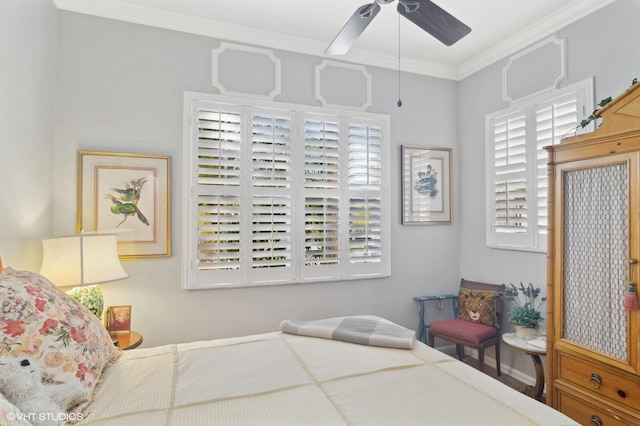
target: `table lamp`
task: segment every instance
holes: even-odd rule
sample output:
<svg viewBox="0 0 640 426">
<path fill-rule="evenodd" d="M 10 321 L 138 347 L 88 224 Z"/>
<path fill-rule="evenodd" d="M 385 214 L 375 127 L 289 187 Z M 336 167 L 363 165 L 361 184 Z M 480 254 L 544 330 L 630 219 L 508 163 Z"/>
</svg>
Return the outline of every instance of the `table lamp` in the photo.
<svg viewBox="0 0 640 426">
<path fill-rule="evenodd" d="M 103 296 L 98 284 L 123 279 L 128 277 L 119 260 L 117 249 L 117 234 L 95 234 L 83 234 L 47 239 L 43 240 L 43 259 L 40 274 L 46 277 L 57 286 L 62 287 L 78 286 L 66 292 L 101 319 L 104 306 Z"/>
</svg>

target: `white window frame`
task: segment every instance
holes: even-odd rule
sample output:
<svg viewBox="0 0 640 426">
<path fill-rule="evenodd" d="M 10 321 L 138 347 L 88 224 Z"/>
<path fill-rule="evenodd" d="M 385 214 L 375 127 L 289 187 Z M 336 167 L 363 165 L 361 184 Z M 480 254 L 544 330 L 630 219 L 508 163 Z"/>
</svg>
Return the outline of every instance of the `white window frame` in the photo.
<svg viewBox="0 0 640 426">
<path fill-rule="evenodd" d="M 246 99 L 226 96 L 187 92 L 184 95 L 183 159 L 184 188 L 183 192 L 182 288 L 188 290 L 259 286 L 313 282 L 344 281 L 391 276 L 390 201 L 390 117 L 386 115 L 282 103 L 265 100 Z M 251 255 L 250 238 L 241 239 L 240 245 L 241 257 L 239 270 L 205 270 L 199 268 L 198 251 L 198 201 L 203 185 L 198 186 L 197 117 L 198 106 L 203 104 L 224 105 L 236 111 L 280 111 L 291 118 L 291 153 L 292 157 L 291 196 L 291 211 L 292 253 L 291 266 L 272 268 L 252 268 L 244 259 Z M 328 195 L 321 190 L 315 194 L 339 198 L 339 214 L 340 262 L 336 264 L 305 266 L 304 228 L 305 210 L 305 178 L 304 174 L 305 142 L 304 126 L 305 118 L 329 117 L 340 121 L 339 173 L 340 177 L 339 190 Z M 379 190 L 355 189 L 349 187 L 349 124 L 370 125 L 380 129 L 381 148 L 380 181 Z M 370 195 L 379 200 L 381 257 L 379 261 L 360 262 L 350 249 L 350 212 L 357 216 L 361 214 L 357 206 L 350 210 L 350 201 Z M 251 148 L 251 140 L 246 141 L 250 124 L 245 121 L 241 126 L 244 132 L 240 165 L 240 205 L 246 206 L 257 193 L 251 189 L 251 177 L 241 170 L 251 170 L 251 160 L 246 154 L 246 150 Z M 240 233 L 250 234 L 251 221 L 240 219 Z M 237 194 L 222 184 L 219 195 Z M 250 213 L 241 207 L 239 216 L 250 217 Z"/>
<path fill-rule="evenodd" d="M 543 253 L 547 250 L 547 227 L 539 223 L 544 221 L 543 215 L 546 210 L 546 164 L 547 154 L 542 145 L 555 145 L 564 137 L 573 136 L 574 132 L 554 133 L 551 138 L 553 143 L 539 143 L 536 122 L 536 114 L 541 108 L 551 106 L 560 99 L 575 96 L 576 106 L 576 122 L 574 127 L 577 133 L 593 131 L 593 123 L 582 130 L 579 126 L 580 121 L 585 118 L 594 110 L 593 79 L 590 78 L 563 88 L 551 90 L 521 100 L 507 108 L 485 116 L 486 190 L 486 245 L 493 248 L 536 252 Z M 524 169 L 513 173 L 526 182 L 526 209 L 522 212 L 524 225 L 519 232 L 507 233 L 497 231 L 496 216 L 496 186 L 497 174 L 495 166 L 496 150 L 495 130 L 497 123 L 516 117 L 524 119 L 524 125 L 521 129 L 524 133 L 525 142 Z"/>
</svg>

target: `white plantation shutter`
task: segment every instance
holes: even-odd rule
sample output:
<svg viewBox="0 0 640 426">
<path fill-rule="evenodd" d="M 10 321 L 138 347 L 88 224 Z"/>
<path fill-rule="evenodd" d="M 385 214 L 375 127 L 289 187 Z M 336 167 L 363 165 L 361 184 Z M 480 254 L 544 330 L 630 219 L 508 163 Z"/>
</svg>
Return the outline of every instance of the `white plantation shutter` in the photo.
<svg viewBox="0 0 640 426">
<path fill-rule="evenodd" d="M 580 105 L 576 94 L 570 94 L 553 100 L 547 104 L 539 105 L 536 109 L 536 137 L 537 141 L 536 162 L 536 202 L 538 247 L 542 248 L 546 247 L 547 229 L 548 222 L 547 201 L 548 186 L 547 169 L 548 155 L 544 147 L 560 143 L 562 137 L 568 134 L 582 120 L 577 116 Z"/>
<path fill-rule="evenodd" d="M 339 200 L 336 198 L 323 198 L 305 197 L 305 204 L 304 209 L 305 217 L 304 228 L 305 238 L 304 242 L 305 248 L 305 265 L 309 266 L 326 265 L 334 265 L 339 264 L 339 239 Z"/>
<path fill-rule="evenodd" d="M 292 225 L 293 204 L 291 191 L 292 171 L 292 144 L 291 133 L 292 119 L 290 113 L 264 110 L 254 110 L 251 115 L 251 189 L 247 191 L 252 193 L 251 206 L 251 255 L 250 266 L 252 270 L 247 280 L 256 283 L 289 282 L 293 280 L 293 273 L 289 270 L 293 266 Z"/>
<path fill-rule="evenodd" d="M 341 188 L 340 160 L 341 156 L 340 141 L 341 143 L 340 118 L 332 116 L 319 116 L 306 114 L 304 122 L 304 268 L 301 273 L 304 279 L 312 279 L 330 275 L 340 275 L 342 238 L 340 234 Z"/>
<path fill-rule="evenodd" d="M 381 211 L 382 203 L 381 197 L 382 189 L 381 171 L 382 167 L 382 130 L 379 126 L 362 123 L 351 123 L 348 127 L 349 177 L 350 196 L 349 201 L 349 260 L 353 267 L 365 272 L 364 268 L 382 262 L 382 215 Z"/>
<path fill-rule="evenodd" d="M 198 206 L 198 258 L 199 268 L 205 270 L 237 270 L 240 266 L 240 225 L 239 216 L 240 210 L 239 197 L 233 196 L 214 196 L 204 195 L 199 197 Z"/>
<path fill-rule="evenodd" d="M 339 190 L 339 177 L 340 139 L 339 123 L 335 120 L 315 119 L 307 118 L 304 122 L 304 166 L 305 188 L 316 190 L 330 189 Z"/>
<path fill-rule="evenodd" d="M 527 154 L 527 138 L 525 114 L 517 113 L 495 121 L 494 126 L 494 147 L 495 199 L 494 222 L 495 232 L 499 234 L 525 234 L 527 230 Z"/>
<path fill-rule="evenodd" d="M 290 267 L 292 262 L 291 209 L 291 201 L 289 197 L 254 196 L 252 206 L 252 268 Z"/>
<path fill-rule="evenodd" d="M 194 113 L 195 129 L 195 144 L 197 172 L 195 179 L 198 188 L 197 207 L 197 222 L 196 262 L 199 271 L 218 271 L 225 281 L 238 279 L 239 275 L 241 255 L 241 232 L 240 215 L 241 203 L 240 192 L 241 154 L 241 114 L 236 108 L 214 108 L 210 105 L 198 104 Z"/>
<path fill-rule="evenodd" d="M 371 189 L 379 191 L 381 189 L 382 141 L 382 128 L 363 124 L 349 124 L 349 184 L 351 189 Z"/>
<path fill-rule="evenodd" d="M 350 279 L 390 275 L 389 237 L 388 172 L 388 154 L 383 142 L 388 136 L 388 118 L 381 117 L 352 119 L 346 114 L 328 114 L 320 109 L 310 113 L 266 105 L 259 107 L 243 106 L 206 99 L 213 96 L 188 94 L 185 103 L 185 181 L 190 182 L 190 190 L 185 191 L 185 266 L 183 274 L 183 287 L 188 289 Z"/>
<path fill-rule="evenodd" d="M 213 185 L 236 186 L 240 184 L 240 161 L 241 143 L 240 136 L 241 126 L 239 113 L 230 109 L 215 109 L 199 108 L 197 112 L 198 128 L 197 140 L 198 160 L 198 184 L 205 185 Z"/>
<path fill-rule="evenodd" d="M 289 188 L 291 184 L 291 118 L 287 116 L 264 113 L 254 113 L 252 117 L 252 178 L 254 187 Z"/>
<path fill-rule="evenodd" d="M 546 251 L 547 221 L 547 152 L 542 148 L 559 143 L 563 137 L 573 135 L 585 111 L 591 111 L 592 100 L 592 82 L 589 80 L 532 100 L 525 105 L 515 105 L 504 111 L 487 116 L 487 245 L 494 247 L 538 251 Z"/>
<path fill-rule="evenodd" d="M 349 254 L 350 262 L 359 264 L 368 263 L 376 263 L 382 261 L 381 228 L 381 200 L 377 197 L 355 197 L 350 199 L 349 214 Z"/>
</svg>

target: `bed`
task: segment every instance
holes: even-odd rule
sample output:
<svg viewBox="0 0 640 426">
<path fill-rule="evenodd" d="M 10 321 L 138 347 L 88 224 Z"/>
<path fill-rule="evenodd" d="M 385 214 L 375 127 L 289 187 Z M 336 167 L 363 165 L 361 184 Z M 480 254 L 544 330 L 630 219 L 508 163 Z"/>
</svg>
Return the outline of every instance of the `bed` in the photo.
<svg viewBox="0 0 640 426">
<path fill-rule="evenodd" d="M 37 274 L 7 269 L 0 273 L 0 296 L 5 300 L 21 300 L 24 333 L 14 337 L 17 325 L 7 326 L 15 317 L 0 317 L 3 328 L 2 356 L 27 355 L 58 380 L 79 379 L 87 389 L 86 401 L 70 410 L 70 418 L 79 420 L 78 425 L 400 425 L 575 425 L 572 420 L 547 406 L 512 389 L 459 361 L 415 340 L 414 332 L 375 316 L 345 317 L 305 322 L 285 320 L 278 331 L 265 334 L 120 351 L 101 342 L 108 335 L 96 318 Z M 55 339 L 44 342 L 49 331 L 60 334 L 62 319 L 71 327 L 82 329 L 84 338 L 70 338 L 66 346 L 54 348 Z M 14 425 L 30 423 L 6 423 L 8 413 L 18 412 L 6 399 L 0 397 L 0 423 Z M 71 359 L 81 360 L 73 374 L 59 375 L 73 363 L 63 368 L 51 359 Z M 29 333 L 37 334 L 42 341 L 38 347 L 11 343 Z M 57 321 L 56 328 L 42 325 L 52 320 Z M 27 312 L 29 304 L 34 305 L 34 312 Z"/>
</svg>

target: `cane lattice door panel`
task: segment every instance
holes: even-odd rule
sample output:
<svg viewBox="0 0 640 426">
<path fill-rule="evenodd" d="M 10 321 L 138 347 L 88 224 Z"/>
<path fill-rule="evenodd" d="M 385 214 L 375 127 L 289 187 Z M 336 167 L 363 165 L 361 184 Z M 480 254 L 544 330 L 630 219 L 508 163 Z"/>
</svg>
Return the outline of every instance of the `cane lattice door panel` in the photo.
<svg viewBox="0 0 640 426">
<path fill-rule="evenodd" d="M 622 162 L 568 170 L 563 173 L 563 249 L 564 255 L 563 338 L 578 345 L 628 363 L 627 316 L 624 306 L 628 273 L 629 241 L 629 162 Z"/>
</svg>

